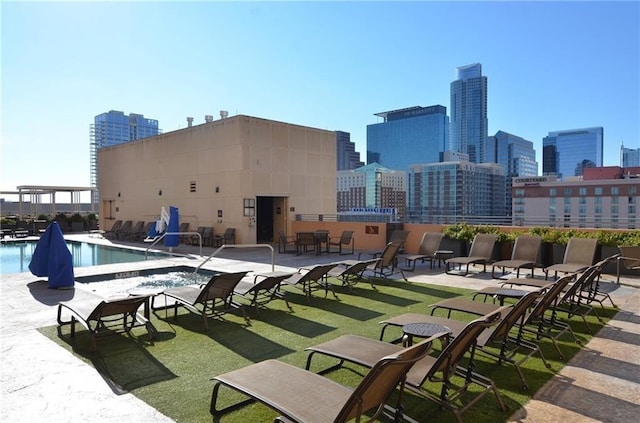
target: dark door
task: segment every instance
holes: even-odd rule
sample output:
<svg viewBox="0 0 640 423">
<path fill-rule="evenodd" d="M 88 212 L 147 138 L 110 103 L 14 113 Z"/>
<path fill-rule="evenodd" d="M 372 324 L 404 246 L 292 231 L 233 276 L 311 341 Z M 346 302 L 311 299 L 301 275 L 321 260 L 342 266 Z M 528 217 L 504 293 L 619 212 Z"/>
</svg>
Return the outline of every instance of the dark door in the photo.
<svg viewBox="0 0 640 423">
<path fill-rule="evenodd" d="M 257 243 L 271 243 L 274 237 L 273 228 L 274 210 L 273 197 L 257 197 L 256 223 L 257 227 Z"/>
</svg>

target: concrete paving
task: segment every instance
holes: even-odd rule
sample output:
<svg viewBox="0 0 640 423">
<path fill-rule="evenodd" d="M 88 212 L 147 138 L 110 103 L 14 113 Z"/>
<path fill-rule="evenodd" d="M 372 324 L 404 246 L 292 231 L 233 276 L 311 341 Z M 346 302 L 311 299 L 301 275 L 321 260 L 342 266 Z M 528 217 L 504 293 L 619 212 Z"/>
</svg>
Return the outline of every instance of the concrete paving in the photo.
<svg viewBox="0 0 640 423">
<path fill-rule="evenodd" d="M 172 421 L 132 395 L 114 393 L 94 369 L 38 332 L 37 328 L 55 324 L 57 302 L 90 293 L 108 297 L 118 293 L 117 284 L 102 284 L 98 290 L 90 284 L 77 283 L 72 290 L 52 290 L 39 278 L 27 273 L 2 275 L 0 290 L 3 300 L 0 304 L 0 346 L 2 353 L 0 380 L 2 396 L 0 420 L 15 422 L 76 422 L 80 421 L 109 422 L 115 421 L 158 422 Z M 640 301 L 640 278 L 622 277 L 620 286 L 615 284 L 615 275 L 604 275 L 602 285 L 620 308 L 620 312 L 546 385 L 522 409 L 515 411 L 509 422 L 555 422 L 564 420 L 574 422 L 622 422 L 637 421 L 640 410 Z M 226 249 L 203 266 L 208 269 L 268 271 L 272 270 L 271 249 Z M 196 247 L 181 246 L 173 250 L 185 256 L 135 263 L 75 268 L 75 277 L 185 264 L 190 266 L 203 262 Z M 497 284 L 487 274 L 474 273 L 466 277 L 447 275 L 441 269 L 418 265 L 415 272 L 405 272 L 410 281 L 476 289 Z M 275 270 L 291 270 L 310 265 L 354 258 L 356 256 L 279 254 L 275 252 Z M 110 242 L 81 235 L 68 238 L 96 242 Z M 205 247 L 203 254 L 208 257 L 215 249 Z"/>
</svg>

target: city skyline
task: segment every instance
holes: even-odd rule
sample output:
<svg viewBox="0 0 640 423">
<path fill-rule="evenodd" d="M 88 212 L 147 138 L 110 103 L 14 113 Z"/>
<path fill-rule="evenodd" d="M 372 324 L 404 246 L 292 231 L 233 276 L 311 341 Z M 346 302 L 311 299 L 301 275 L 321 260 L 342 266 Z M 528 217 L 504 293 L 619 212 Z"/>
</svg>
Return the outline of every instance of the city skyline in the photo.
<svg viewBox="0 0 640 423">
<path fill-rule="evenodd" d="M 449 89 L 457 67 L 479 62 L 488 81 L 488 136 L 502 130 L 534 142 L 538 163 L 542 162 L 542 140 L 549 132 L 597 126 L 604 127 L 604 166 L 619 165 L 619 147 L 640 148 L 640 5 L 636 2 L 385 2 L 183 3 L 161 2 L 150 8 L 147 2 L 121 3 L 36 3 L 2 2 L 2 191 L 14 190 L 17 185 L 64 185 L 89 186 L 89 127 L 96 115 L 113 109 L 157 119 L 164 133 L 187 127 L 186 116 L 194 116 L 194 124 L 203 123 L 205 114 L 217 117 L 220 110 L 318 128 L 348 132 L 363 160 L 366 156 L 366 126 L 380 122 L 374 115 L 380 111 L 439 104 L 449 108 Z M 562 25 L 541 25 L 542 21 L 554 21 Z M 52 171 L 52 161 L 62 170 Z"/>
</svg>

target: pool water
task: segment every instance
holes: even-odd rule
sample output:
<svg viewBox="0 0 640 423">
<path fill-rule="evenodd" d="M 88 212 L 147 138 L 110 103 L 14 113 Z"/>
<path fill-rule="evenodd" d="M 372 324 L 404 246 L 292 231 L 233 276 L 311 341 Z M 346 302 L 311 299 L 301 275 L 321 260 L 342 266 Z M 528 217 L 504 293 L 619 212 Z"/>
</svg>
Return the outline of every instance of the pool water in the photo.
<svg viewBox="0 0 640 423">
<path fill-rule="evenodd" d="M 145 260 L 145 252 L 141 250 L 128 249 L 82 242 L 66 241 L 67 245 L 73 257 L 73 267 L 85 267 L 106 264 L 135 262 Z M 0 274 L 5 274 L 29 272 L 29 266 L 38 241 L 12 242 L 0 242 Z M 167 254 L 149 252 L 146 259 L 151 259 L 163 257 L 167 257 Z"/>
<path fill-rule="evenodd" d="M 91 277 L 84 280 L 88 281 L 84 283 L 83 278 L 78 278 L 78 282 L 83 283 L 86 287 L 104 297 L 113 297 L 139 293 L 157 293 L 167 288 L 191 285 L 200 285 L 208 282 L 214 273 L 207 272 L 201 273 L 196 273 L 192 270 L 187 272 L 182 270 L 163 273 L 149 274 L 141 276 L 127 277 L 118 277 L 126 274 L 110 275 L 102 275 L 106 278 L 97 280 L 98 277 Z"/>
</svg>

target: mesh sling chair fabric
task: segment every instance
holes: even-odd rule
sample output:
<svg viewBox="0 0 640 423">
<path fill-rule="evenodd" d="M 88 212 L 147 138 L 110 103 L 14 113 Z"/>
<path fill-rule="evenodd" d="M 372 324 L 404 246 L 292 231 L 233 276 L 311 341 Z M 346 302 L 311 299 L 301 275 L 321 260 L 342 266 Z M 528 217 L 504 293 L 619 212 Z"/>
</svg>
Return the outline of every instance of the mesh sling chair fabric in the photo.
<svg viewBox="0 0 640 423">
<path fill-rule="evenodd" d="M 469 265 L 482 264 L 483 266 L 483 272 L 486 272 L 486 265 L 490 263 L 492 258 L 493 250 L 497 237 L 495 234 L 485 234 L 479 233 L 474 236 L 469 253 L 467 257 L 456 257 L 446 260 L 446 274 L 457 274 L 463 276 L 469 274 Z M 458 265 L 459 272 L 454 272 L 455 265 Z M 465 271 L 461 270 L 463 266 L 465 266 Z"/>
<path fill-rule="evenodd" d="M 562 263 L 552 265 L 544 269 L 545 278 L 548 278 L 549 273 L 552 271 L 555 279 L 558 273 L 572 273 L 581 271 L 587 268 L 593 264 L 597 248 L 598 240 L 596 239 L 574 237 L 569 239 L 566 248 Z"/>
<path fill-rule="evenodd" d="M 386 403 L 398 385 L 402 393 L 406 372 L 419 360 L 426 356 L 432 344 L 428 339 L 413 346 L 380 358 L 354 389 L 346 387 L 315 373 L 275 360 L 267 360 L 214 377 L 214 381 L 210 410 L 214 418 L 252 401 L 258 401 L 282 414 L 275 421 L 323 423 L 328 422 L 345 422 L 354 420 L 359 423 L 367 412 L 373 415 L 366 421 L 373 421 L 387 409 Z M 250 399 L 218 409 L 219 391 L 222 386 L 235 390 L 249 397 Z M 400 394 L 398 402 L 402 401 Z"/>
<path fill-rule="evenodd" d="M 338 298 L 332 285 L 328 283 L 325 276 L 330 270 L 336 266 L 335 262 L 328 264 L 318 265 L 310 269 L 301 269 L 296 273 L 282 281 L 284 284 L 292 286 L 302 290 L 306 297 L 308 303 L 310 304 L 312 291 L 316 290 L 325 289 L 325 299 L 330 289 L 334 297 Z"/>
<path fill-rule="evenodd" d="M 441 242 L 444 237 L 444 233 L 430 232 L 424 232 L 417 254 L 413 254 L 403 255 L 402 258 L 408 267 L 403 270 L 415 271 L 416 261 L 420 260 L 423 263 L 428 260 L 432 269 L 436 258 L 435 252 L 439 250 Z"/>
<path fill-rule="evenodd" d="M 250 306 L 253 306 L 259 317 L 259 308 L 276 299 L 282 299 L 290 311 L 292 310 L 283 292 L 280 291 L 281 282 L 285 279 L 290 277 L 294 274 L 290 272 L 281 272 L 279 271 L 262 274 L 256 274 L 252 276 L 252 280 L 247 280 L 246 277 L 239 282 L 234 289 L 234 293 L 250 299 Z"/>
<path fill-rule="evenodd" d="M 120 333 L 129 333 L 133 328 L 142 326 L 146 328 L 150 340 L 153 339 L 153 327 L 146 317 L 139 315 L 138 309 L 149 301 L 149 296 L 129 296 L 121 298 L 105 300 L 100 298 L 95 298 L 62 302 L 58 304 L 57 319 L 59 326 L 71 325 L 71 338 L 75 338 L 75 326 L 77 322 L 86 328 L 91 335 L 92 351 L 97 350 L 97 338 L 102 336 L 113 335 Z M 63 320 L 65 309 L 71 315 L 70 320 Z"/>
<path fill-rule="evenodd" d="M 153 298 L 152 304 L 152 308 L 157 309 L 153 303 L 158 296 L 162 295 L 166 298 L 174 301 L 174 305 L 165 306 L 174 309 L 174 318 L 177 317 L 177 311 L 178 307 L 183 307 L 191 312 L 202 316 L 205 331 L 209 329 L 208 317 L 219 317 L 230 311 L 240 310 L 247 323 L 249 320 L 244 309 L 244 305 L 234 303 L 232 300 L 234 288 L 248 272 L 239 272 L 235 273 L 223 273 L 214 275 L 207 283 L 199 287 L 189 286 L 185 286 L 166 289 Z"/>
<path fill-rule="evenodd" d="M 531 278 L 533 278 L 536 265 L 542 241 L 541 237 L 530 235 L 521 235 L 516 238 L 510 260 L 502 260 L 492 263 L 492 278 L 496 278 L 495 273 L 496 268 L 501 269 L 504 276 L 505 272 L 505 269 L 512 269 L 516 270 L 516 277 L 519 277 L 520 269 L 531 269 Z"/>
<path fill-rule="evenodd" d="M 354 254 L 355 250 L 355 242 L 353 236 L 354 231 L 343 231 L 340 237 L 329 237 L 328 247 L 329 253 L 336 252 L 341 255 L 344 254 Z M 351 252 L 343 253 L 343 245 L 346 249 L 350 245 L 351 247 Z M 336 247 L 338 251 L 332 251 L 332 247 Z"/>
<path fill-rule="evenodd" d="M 450 342 L 444 344 L 443 349 L 437 357 L 427 356 L 415 364 L 407 374 L 405 389 L 422 397 L 433 401 L 452 412 L 458 422 L 462 422 L 462 414 L 488 393 L 492 392 L 503 412 L 507 409 L 493 381 L 475 372 L 473 359 L 476 340 L 485 329 L 496 324 L 501 318 L 500 310 L 483 317 L 472 321 L 465 325 Z M 310 353 L 307 360 L 307 369 L 311 368 L 311 363 L 315 354 L 326 355 L 340 360 L 337 365 L 324 371 L 339 367 L 346 361 L 370 368 L 380 357 L 402 349 L 396 345 L 355 335 L 344 335 L 322 344 L 307 348 Z M 474 397 L 462 405 L 458 404 L 460 397 L 468 392 L 471 385 L 483 388 L 478 392 L 474 391 Z M 461 366 L 461 361 L 468 351 L 470 355 L 467 367 Z M 430 340 L 446 337 L 448 333 L 442 332 L 431 336 Z M 461 378 L 461 387 L 455 388 L 452 382 L 454 377 Z M 435 383 L 440 389 L 429 389 L 429 383 Z"/>
</svg>

